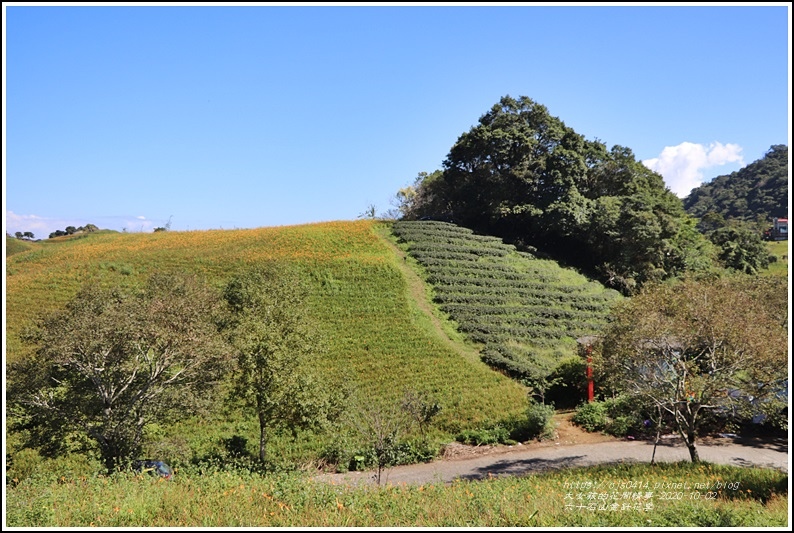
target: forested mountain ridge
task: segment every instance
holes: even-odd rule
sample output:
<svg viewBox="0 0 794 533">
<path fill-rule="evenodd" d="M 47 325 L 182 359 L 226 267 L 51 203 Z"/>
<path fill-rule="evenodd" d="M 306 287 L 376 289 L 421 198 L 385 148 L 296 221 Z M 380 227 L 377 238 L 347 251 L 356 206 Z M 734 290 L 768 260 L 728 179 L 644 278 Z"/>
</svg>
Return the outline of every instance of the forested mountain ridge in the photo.
<svg viewBox="0 0 794 533">
<path fill-rule="evenodd" d="M 708 182 L 692 190 L 684 200 L 684 208 L 688 214 L 700 218 L 709 212 L 718 213 L 726 219 L 735 219 L 751 221 L 759 219 L 768 220 L 773 217 L 784 218 L 788 215 L 787 203 L 788 193 L 788 147 L 784 145 L 773 145 L 762 158 L 731 174 L 719 176 Z"/>
</svg>

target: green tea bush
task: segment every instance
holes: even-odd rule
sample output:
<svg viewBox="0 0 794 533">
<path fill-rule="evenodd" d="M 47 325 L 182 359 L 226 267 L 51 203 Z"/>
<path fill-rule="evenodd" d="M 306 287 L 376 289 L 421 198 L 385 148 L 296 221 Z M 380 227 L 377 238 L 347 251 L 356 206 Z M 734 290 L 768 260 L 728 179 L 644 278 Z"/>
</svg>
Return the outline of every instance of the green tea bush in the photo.
<svg viewBox="0 0 794 533">
<path fill-rule="evenodd" d="M 604 402 L 594 401 L 595 402 L 584 403 L 577 408 L 572 420 L 577 425 L 589 432 L 603 431 L 607 424 L 607 410 Z"/>
<path fill-rule="evenodd" d="M 643 413 L 643 406 L 638 406 L 636 400 L 626 396 L 619 396 L 614 398 L 582 404 L 577 409 L 572 421 L 589 432 L 601 431 L 614 436 L 624 436 L 642 431 Z"/>
<path fill-rule="evenodd" d="M 536 438 L 540 440 L 547 439 L 553 439 L 555 436 L 555 427 L 552 419 L 555 411 L 553 405 L 542 404 L 530 402 L 527 412 L 527 418 L 526 427 L 530 438 Z"/>
</svg>

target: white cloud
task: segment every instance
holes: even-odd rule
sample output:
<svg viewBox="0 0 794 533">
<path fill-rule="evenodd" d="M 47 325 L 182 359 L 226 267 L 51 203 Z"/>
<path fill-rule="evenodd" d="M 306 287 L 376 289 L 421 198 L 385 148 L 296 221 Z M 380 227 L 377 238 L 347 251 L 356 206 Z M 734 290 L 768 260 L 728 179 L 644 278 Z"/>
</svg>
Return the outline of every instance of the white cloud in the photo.
<svg viewBox="0 0 794 533">
<path fill-rule="evenodd" d="M 21 215 L 10 211 L 6 211 L 6 231 L 12 235 L 18 232 L 30 232 L 34 234 L 35 238 L 45 238 L 51 233 L 57 229 L 62 229 L 69 225 L 73 224 L 51 219 L 33 214 L 27 215 Z"/>
<path fill-rule="evenodd" d="M 678 196 L 683 198 L 689 194 L 692 189 L 700 185 L 704 180 L 703 170 L 736 162 L 742 168 L 745 164 L 741 155 L 742 148 L 736 144 L 724 144 L 717 142 L 712 143 L 707 146 L 689 142 L 684 142 L 676 146 L 666 146 L 658 157 L 641 161 L 645 166 L 661 174 L 670 190 Z"/>
</svg>

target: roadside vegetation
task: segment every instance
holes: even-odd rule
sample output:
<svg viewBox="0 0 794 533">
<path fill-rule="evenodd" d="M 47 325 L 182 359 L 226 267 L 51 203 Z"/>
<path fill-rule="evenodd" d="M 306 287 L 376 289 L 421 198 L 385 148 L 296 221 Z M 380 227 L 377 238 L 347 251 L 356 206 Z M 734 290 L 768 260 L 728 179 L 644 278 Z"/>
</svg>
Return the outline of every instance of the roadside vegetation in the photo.
<svg viewBox="0 0 794 533">
<path fill-rule="evenodd" d="M 171 482 L 124 473 L 108 476 L 72 476 L 50 471 L 28 479 L 8 491 L 6 503 L 9 527 L 480 527 L 786 527 L 788 523 L 787 475 L 776 470 L 687 463 L 665 463 L 654 466 L 630 464 L 571 469 L 531 476 L 423 485 L 344 486 L 314 481 L 301 473 L 261 475 L 244 471 L 216 471 L 187 468 L 178 470 Z"/>
</svg>

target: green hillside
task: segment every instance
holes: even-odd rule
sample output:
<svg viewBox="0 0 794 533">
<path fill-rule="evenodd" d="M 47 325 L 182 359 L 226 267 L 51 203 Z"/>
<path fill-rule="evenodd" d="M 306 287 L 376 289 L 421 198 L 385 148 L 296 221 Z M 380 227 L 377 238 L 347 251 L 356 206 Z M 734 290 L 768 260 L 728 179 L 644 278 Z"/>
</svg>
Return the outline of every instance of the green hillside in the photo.
<svg viewBox="0 0 794 533">
<path fill-rule="evenodd" d="M 344 382 L 374 401 L 394 402 L 409 388 L 433 396 L 443 408 L 436 420 L 437 430 L 453 432 L 463 428 L 494 423 L 523 411 L 526 406 L 526 389 L 476 359 L 461 355 L 409 296 L 407 283 L 391 245 L 378 233 L 375 221 L 354 221 L 244 230 L 87 235 L 82 238 L 44 244 L 7 257 L 7 361 L 23 357 L 30 348 L 21 344 L 20 334 L 38 315 L 61 307 L 74 295 L 82 283 L 92 279 L 125 286 L 138 284 L 155 271 L 186 270 L 203 274 L 212 285 L 222 287 L 232 275 L 251 264 L 272 259 L 290 262 L 299 268 L 311 287 L 310 310 L 326 338 L 327 351 L 316 362 L 331 382 Z M 192 455 L 210 453 L 223 440 L 239 434 L 256 443 L 256 422 L 222 412 L 220 404 L 217 414 L 202 420 L 178 421 L 169 427 L 152 427 L 152 442 L 186 460 Z M 301 443 L 310 448 L 318 444 Z"/>
<path fill-rule="evenodd" d="M 720 213 L 725 219 L 757 220 L 769 220 L 773 217 L 785 218 L 788 214 L 787 204 L 789 175 L 788 170 L 788 147 L 784 145 L 773 145 L 762 158 L 731 174 L 718 176 L 696 188 L 684 199 L 685 210 L 690 214 L 699 218 L 710 212 Z"/>
<path fill-rule="evenodd" d="M 435 300 L 471 341 L 483 345 L 482 359 L 490 365 L 516 378 L 536 381 L 549 375 L 561 360 L 576 353 L 576 338 L 597 334 L 606 320 L 610 305 L 619 295 L 616 291 L 607 289 L 572 270 L 562 268 L 554 261 L 539 259 L 493 237 L 474 234 L 471 230 L 448 223 L 433 221 L 402 221 L 394 224 L 393 231 L 424 270 L 426 279 L 433 287 Z"/>
<path fill-rule="evenodd" d="M 6 256 L 10 256 L 19 253 L 29 250 L 35 245 L 28 241 L 7 236 L 6 237 Z"/>
</svg>

